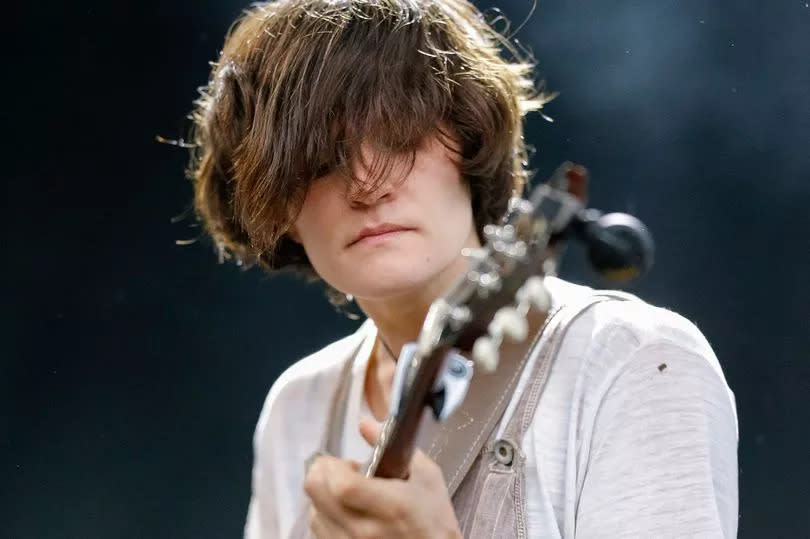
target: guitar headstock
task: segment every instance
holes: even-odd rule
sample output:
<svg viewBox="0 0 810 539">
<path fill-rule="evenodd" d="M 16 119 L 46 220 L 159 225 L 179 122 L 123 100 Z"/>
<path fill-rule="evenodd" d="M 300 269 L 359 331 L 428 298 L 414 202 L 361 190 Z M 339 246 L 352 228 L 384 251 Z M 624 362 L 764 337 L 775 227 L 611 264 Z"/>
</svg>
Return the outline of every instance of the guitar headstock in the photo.
<svg viewBox="0 0 810 539">
<path fill-rule="evenodd" d="M 532 309 L 545 313 L 550 307 L 550 297 L 543 283 L 544 276 L 555 274 L 557 261 L 554 246 L 569 225 L 584 209 L 583 202 L 560 187 L 581 186 L 587 181 L 585 168 L 566 163 L 560 167 L 550 181 L 536 188 L 528 199 L 512 198 L 508 212 L 501 224 L 484 227 L 485 244 L 482 248 L 462 252 L 470 260 L 466 273 L 451 290 L 432 304 L 417 342 L 419 355 L 427 356 L 437 347 L 444 346 L 468 351 L 482 369 L 490 371 L 498 366 L 498 350 L 503 340 L 522 341 L 528 337 L 527 313 Z"/>
</svg>

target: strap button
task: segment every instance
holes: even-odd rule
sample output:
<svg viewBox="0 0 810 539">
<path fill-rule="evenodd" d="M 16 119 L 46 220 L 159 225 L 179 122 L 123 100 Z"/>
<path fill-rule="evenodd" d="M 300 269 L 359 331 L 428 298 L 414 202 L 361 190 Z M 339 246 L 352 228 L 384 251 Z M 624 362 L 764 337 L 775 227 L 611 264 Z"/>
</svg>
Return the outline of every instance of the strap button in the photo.
<svg viewBox="0 0 810 539">
<path fill-rule="evenodd" d="M 514 446 L 509 441 L 501 439 L 495 442 L 493 449 L 496 460 L 500 463 L 506 466 L 511 466 L 514 460 Z"/>
</svg>

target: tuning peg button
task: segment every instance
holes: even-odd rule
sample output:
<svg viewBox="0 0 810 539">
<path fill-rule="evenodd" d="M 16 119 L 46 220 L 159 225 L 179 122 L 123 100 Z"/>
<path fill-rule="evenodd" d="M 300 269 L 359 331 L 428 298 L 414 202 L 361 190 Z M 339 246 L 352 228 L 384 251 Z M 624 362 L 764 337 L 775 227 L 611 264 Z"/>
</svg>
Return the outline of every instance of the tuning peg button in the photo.
<svg viewBox="0 0 810 539">
<path fill-rule="evenodd" d="M 491 336 L 481 336 L 474 343 L 472 351 L 473 361 L 486 372 L 493 372 L 497 367 L 499 360 L 499 355 L 498 344 Z"/>
<path fill-rule="evenodd" d="M 510 307 L 503 307 L 495 313 L 492 321 L 489 326 L 489 330 L 492 335 L 506 335 L 510 340 L 517 341 L 522 341 L 526 339 L 528 335 L 528 321 L 517 309 Z"/>
<path fill-rule="evenodd" d="M 462 249 L 461 254 L 466 258 L 468 258 L 474 261 L 478 261 L 485 260 L 488 256 L 488 251 L 484 248 L 472 248 L 466 247 Z"/>
<path fill-rule="evenodd" d="M 551 298 L 545 286 L 542 278 L 538 276 L 534 276 L 529 278 L 519 290 L 516 295 L 517 300 L 522 303 L 527 301 L 537 310 L 541 312 L 547 312 L 551 307 Z"/>
</svg>

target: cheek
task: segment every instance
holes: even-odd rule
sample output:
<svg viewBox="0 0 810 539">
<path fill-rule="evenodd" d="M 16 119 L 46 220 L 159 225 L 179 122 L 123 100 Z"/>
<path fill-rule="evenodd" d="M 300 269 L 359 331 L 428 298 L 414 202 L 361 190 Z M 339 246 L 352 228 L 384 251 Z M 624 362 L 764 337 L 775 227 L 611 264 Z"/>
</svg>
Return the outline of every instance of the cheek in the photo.
<svg viewBox="0 0 810 539">
<path fill-rule="evenodd" d="M 340 246 L 337 240 L 341 235 L 338 231 L 341 215 L 341 205 L 327 192 L 323 192 L 313 189 L 307 197 L 294 226 L 294 230 L 298 241 L 304 249 L 311 264 L 318 275 L 329 283 L 336 271 L 338 253 Z"/>
<path fill-rule="evenodd" d="M 312 184 L 293 227 L 298 240 L 306 248 L 328 237 L 328 233 L 334 222 L 335 195 L 325 182 Z"/>
<path fill-rule="evenodd" d="M 441 207 L 437 213 L 437 218 L 446 226 L 451 226 L 454 228 L 467 228 L 471 226 L 472 218 L 472 203 L 470 190 L 466 182 L 461 179 L 448 180 L 443 186 L 442 192 L 438 193 L 434 200 L 438 201 Z"/>
<path fill-rule="evenodd" d="M 316 222 L 307 221 L 300 226 L 300 243 L 307 255 L 309 261 L 318 276 L 331 284 L 336 270 L 336 263 L 334 251 L 334 247 L 329 241 L 330 237 L 329 232 L 324 226 Z"/>
<path fill-rule="evenodd" d="M 324 214 L 320 213 L 304 214 L 302 214 L 296 222 L 295 228 L 297 239 L 307 253 L 308 257 L 312 260 L 319 260 L 323 257 L 328 246 L 329 234 L 327 222 L 324 218 Z"/>
</svg>

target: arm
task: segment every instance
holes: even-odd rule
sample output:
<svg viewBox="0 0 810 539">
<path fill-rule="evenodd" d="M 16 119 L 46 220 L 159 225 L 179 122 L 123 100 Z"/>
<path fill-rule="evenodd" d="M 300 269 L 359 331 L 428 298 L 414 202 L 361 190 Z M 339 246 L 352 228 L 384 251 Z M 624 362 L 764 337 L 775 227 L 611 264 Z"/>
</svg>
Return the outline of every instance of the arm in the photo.
<svg viewBox="0 0 810 539">
<path fill-rule="evenodd" d="M 276 453 L 268 428 L 272 428 L 273 403 L 276 399 L 276 385 L 274 385 L 266 401 L 254 434 L 253 442 L 254 458 L 252 476 L 251 497 L 244 532 L 245 539 L 263 539 L 281 537 L 281 531 L 277 506 L 273 501 L 276 496 L 274 485 L 272 466 L 266 467 L 266 463 L 270 465 L 279 457 Z"/>
<path fill-rule="evenodd" d="M 251 497 L 244 533 L 245 539 L 259 539 L 276 536 L 278 532 L 277 520 L 273 514 L 262 514 L 259 501 L 254 493 Z"/>
<path fill-rule="evenodd" d="M 273 384 L 262 410 L 253 439 L 254 457 L 252 476 L 251 498 L 244 530 L 244 539 L 278 539 L 291 537 L 297 519 L 302 511 L 304 468 L 304 454 L 315 449 L 320 435 L 319 422 L 305 421 L 307 412 L 319 417 L 319 412 L 313 408 L 310 390 L 322 389 L 310 381 L 285 373 Z"/>
<path fill-rule="evenodd" d="M 736 537 L 738 516 L 737 471 L 737 426 L 733 398 L 716 364 L 671 342 L 659 342 L 643 346 L 608 380 L 594 417 L 591 442 L 579 456 L 576 537 Z"/>
</svg>

